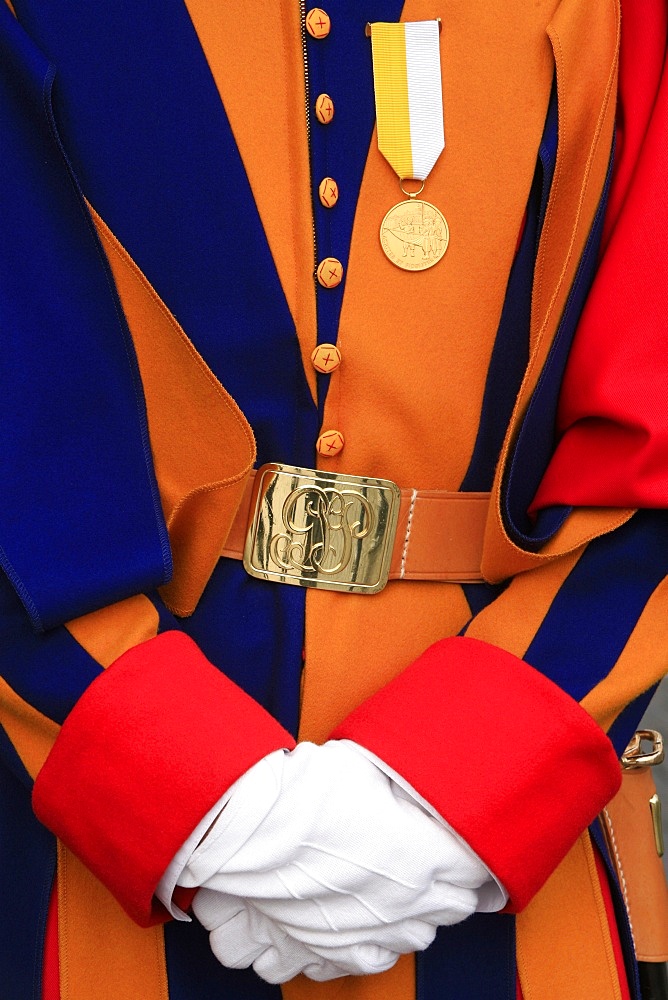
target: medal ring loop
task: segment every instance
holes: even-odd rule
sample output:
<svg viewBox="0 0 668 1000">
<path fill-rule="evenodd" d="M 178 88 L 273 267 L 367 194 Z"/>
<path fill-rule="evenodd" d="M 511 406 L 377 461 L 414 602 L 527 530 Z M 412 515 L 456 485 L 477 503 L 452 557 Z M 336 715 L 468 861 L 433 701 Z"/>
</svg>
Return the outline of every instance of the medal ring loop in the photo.
<svg viewBox="0 0 668 1000">
<path fill-rule="evenodd" d="M 416 191 L 413 192 L 405 190 L 404 183 L 407 180 L 411 180 L 414 178 L 400 178 L 400 188 L 403 194 L 409 198 L 413 199 L 419 196 L 424 189 L 425 183 L 422 179 L 420 188 Z"/>
</svg>

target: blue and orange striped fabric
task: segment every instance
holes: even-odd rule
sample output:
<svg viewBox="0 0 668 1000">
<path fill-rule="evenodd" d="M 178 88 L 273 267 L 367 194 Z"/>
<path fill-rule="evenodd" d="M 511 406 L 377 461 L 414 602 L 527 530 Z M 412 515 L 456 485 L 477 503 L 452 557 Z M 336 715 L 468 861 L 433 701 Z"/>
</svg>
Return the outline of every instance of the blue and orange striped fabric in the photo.
<svg viewBox="0 0 668 1000">
<path fill-rule="evenodd" d="M 557 491 L 536 524 L 526 513 L 553 451 L 561 375 L 590 285 L 605 271 L 597 265 L 612 153 L 618 64 L 619 8 L 613 0 L 552 0 L 540 5 L 481 3 L 460 8 L 424 0 L 332 0 L 328 38 L 303 37 L 296 0 L 260 6 L 177 0 L 149 4 L 17 1 L 0 7 L 0 100 L 8 137 L 0 157 L 2 216 L 7 232 L 0 254 L 0 300 L 6 321 L 0 457 L 8 493 L 0 524 L 4 573 L 0 590 L 0 869 L 16 910 L 0 933 L 0 978 L 17 998 L 40 998 L 44 928 L 57 866 L 61 1000 L 141 996 L 147 1000 L 277 1000 L 281 991 L 248 972 L 220 968 L 196 923 L 137 929 L 100 882 L 37 821 L 30 807 L 30 789 L 64 722 L 76 734 L 85 692 L 102 692 L 120 654 L 142 657 L 140 643 L 180 631 L 295 737 L 320 740 L 438 640 L 464 635 L 483 655 L 522 659 L 584 708 L 623 746 L 664 666 L 648 638 L 661 628 L 668 523 L 662 510 L 633 512 L 597 496 L 597 509 Z M 256 449 L 258 459 L 395 479 L 404 488 L 494 491 L 484 558 L 489 583 L 473 587 L 397 581 L 374 599 L 276 586 L 251 579 L 233 559 L 216 561 Z M 600 987 L 612 946 L 585 833 L 523 914 L 478 916 L 383 977 L 284 986 L 286 1000 L 440 999 L 446 977 L 456 1000 L 515 995 L 517 949 L 523 989 L 534 1000 L 555 996 L 534 959 L 548 946 L 567 979 L 561 989 L 619 1000 L 616 972 Z M 401 273 L 383 257 L 376 235 L 381 217 L 402 196 L 376 145 L 368 22 L 435 18 L 444 22 L 441 43 L 446 145 L 424 192 L 447 216 L 453 238 L 443 262 L 421 275 Z M 561 920 L 567 895 L 580 892 L 578 912 L 601 927 L 597 942 L 570 964 L 575 928 Z M 316 343 L 337 343 L 344 361 L 333 375 L 315 375 L 308 360 Z M 333 290 L 314 282 L 315 263 L 329 255 L 342 261 L 345 280 Z M 314 441 L 329 427 L 343 431 L 345 448 L 334 460 L 318 460 Z M 335 103 L 333 122 L 306 126 L 306 105 L 325 92 Z M 617 218 L 624 211 L 617 184 L 630 184 L 621 135 L 610 197 Z M 341 197 L 332 210 L 319 203 L 318 181 L 335 178 Z M 665 12 L 658 0 L 643 30 L 665 35 Z M 660 46 L 645 86 L 657 91 L 664 47 Z M 485 955 L 487 982 L 464 955 Z M 624 27 L 634 45 L 640 31 L 630 15 Z M 628 111 L 629 144 L 640 153 Z M 419 725 L 404 738 L 422 743 Z"/>
</svg>

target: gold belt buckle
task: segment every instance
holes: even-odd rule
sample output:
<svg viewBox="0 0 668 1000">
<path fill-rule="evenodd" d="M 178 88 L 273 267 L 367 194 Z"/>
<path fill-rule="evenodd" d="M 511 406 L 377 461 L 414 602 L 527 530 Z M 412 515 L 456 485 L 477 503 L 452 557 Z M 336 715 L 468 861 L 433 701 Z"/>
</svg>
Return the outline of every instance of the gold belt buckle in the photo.
<svg viewBox="0 0 668 1000">
<path fill-rule="evenodd" d="M 263 466 L 257 472 L 251 506 L 252 518 L 246 538 L 243 561 L 246 571 L 253 577 L 298 586 L 341 591 L 348 593 L 373 594 L 383 589 L 388 579 L 400 503 L 400 491 L 396 484 L 388 480 L 354 476 L 271 463 Z"/>
</svg>

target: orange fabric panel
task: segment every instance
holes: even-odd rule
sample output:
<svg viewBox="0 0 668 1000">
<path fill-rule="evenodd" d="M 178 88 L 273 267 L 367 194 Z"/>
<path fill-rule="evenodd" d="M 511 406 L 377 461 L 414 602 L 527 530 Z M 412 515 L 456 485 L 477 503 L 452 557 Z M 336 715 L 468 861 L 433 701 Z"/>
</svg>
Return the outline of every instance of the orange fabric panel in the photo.
<svg viewBox="0 0 668 1000">
<path fill-rule="evenodd" d="M 500 508 L 499 471 L 492 495 L 483 551 L 482 570 L 484 578 L 493 584 L 536 567 L 547 564 L 564 555 L 571 555 L 588 542 L 619 527 L 629 520 L 635 511 L 631 509 L 593 508 L 576 508 L 569 516 L 563 525 L 539 552 L 529 552 L 521 549 L 506 535 Z M 502 461 L 507 457 L 507 453 L 503 452 Z"/>
<path fill-rule="evenodd" d="M 34 778 L 41 768 L 60 730 L 60 726 L 42 714 L 22 699 L 7 683 L 4 679 L 0 677 L 0 724 L 5 730 L 31 778 Z"/>
<path fill-rule="evenodd" d="M 633 512 L 596 509 L 575 512 L 541 553 L 523 553 L 506 535 L 500 512 L 500 486 L 504 468 L 523 416 L 551 346 L 604 185 L 614 128 L 620 28 L 619 0 L 562 0 L 548 29 L 556 66 L 559 103 L 559 144 L 555 172 L 537 258 L 532 305 L 532 354 L 501 456 L 495 481 L 483 562 L 484 577 L 496 582 L 574 549 L 587 540 L 615 528 Z"/>
<path fill-rule="evenodd" d="M 158 612 L 149 599 L 142 595 L 137 595 L 69 622 L 66 627 L 78 643 L 101 665 L 106 668 L 117 658 L 130 648 L 157 635 L 159 623 Z"/>
<path fill-rule="evenodd" d="M 248 423 L 232 398 L 227 394 L 134 262 L 93 210 L 93 217 L 109 260 L 135 346 L 145 394 L 153 459 L 174 558 L 174 577 L 160 592 L 175 614 L 191 615 L 213 570 L 243 494 L 246 479 L 255 459 L 254 439 Z"/>
<path fill-rule="evenodd" d="M 622 1000 L 612 941 L 590 836 L 585 832 L 531 903 L 517 918 L 517 961 L 524 1000 L 581 1000 L 585 997 L 600 1000 Z"/>
<path fill-rule="evenodd" d="M 58 843 L 58 922 L 61 1000 L 168 1000 L 168 991 L 162 927 L 141 929 L 125 914 L 111 895 L 67 848 Z"/>
<path fill-rule="evenodd" d="M 492 643 L 522 658 L 539 629 L 555 596 L 582 554 L 580 550 L 552 563 L 516 577 L 505 591 L 477 615 L 465 635 Z"/>
<path fill-rule="evenodd" d="M 553 60 L 545 29 L 557 3 L 502 5 L 489 0 L 466 5 L 407 0 L 402 17 L 403 21 L 442 17 L 441 56 L 446 146 L 425 184 L 423 197 L 444 212 L 450 228 L 450 242 L 444 258 L 435 266 L 418 274 L 401 270 L 386 259 L 379 242 L 379 226 L 387 210 L 404 199 L 397 178 L 372 139 L 356 212 L 337 343 L 344 360 L 331 379 L 322 426 L 342 431 L 346 444 L 340 455 L 321 464 L 328 470 L 391 478 L 403 487 L 458 490 L 475 442 L 486 375 L 506 291 L 506 286 L 533 176 L 551 88 Z"/>
<path fill-rule="evenodd" d="M 557 320 L 562 313 L 602 190 L 608 166 L 615 115 L 620 29 L 620 12 L 618 0 L 597 0 L 586 5 L 579 0 L 562 0 L 548 29 L 555 60 L 559 101 L 560 132 L 556 166 L 537 260 L 532 303 L 532 336 L 535 340 L 548 331 L 548 324 Z M 586 36 L 587 46 L 581 43 Z"/>
<path fill-rule="evenodd" d="M 607 922 L 610 932 L 622 1000 L 631 1000 L 628 978 L 626 972 L 623 952 L 619 930 L 617 925 L 610 883 L 603 858 L 599 850 L 595 847 L 594 854 L 597 873 L 606 911 Z"/>
<path fill-rule="evenodd" d="M 400 271 L 384 257 L 378 238 L 380 222 L 389 208 L 402 199 L 397 179 L 372 140 L 355 218 L 338 341 L 344 362 L 331 377 L 323 427 L 340 429 L 347 443 L 337 459 L 320 461 L 323 469 L 390 478 L 405 488 L 458 490 L 474 446 L 486 374 L 531 182 L 551 88 L 553 61 L 546 28 L 558 0 L 543 5 L 451 4 L 407 0 L 402 20 L 443 19 L 441 41 L 446 147 L 426 183 L 424 197 L 444 212 L 451 230 L 450 248 L 438 266 L 417 274 Z M 461 588 L 453 584 L 391 582 L 379 596 L 363 597 L 311 590 L 307 593 L 305 660 L 300 738 L 321 741 L 347 713 L 403 669 L 435 640 L 459 632 L 471 615 Z M 387 997 L 385 974 L 368 980 L 347 980 L 327 997 Z M 405 995 L 414 994 L 412 962 Z"/>
<path fill-rule="evenodd" d="M 441 16 L 446 148 L 427 181 L 425 195 L 447 213 L 452 241 L 442 262 L 419 275 L 401 271 L 386 259 L 378 242 L 378 226 L 385 212 L 399 197 L 397 179 L 372 141 L 357 209 L 338 342 L 345 361 L 332 377 L 323 424 L 342 430 L 347 442 L 339 457 L 320 461 L 324 469 L 394 478 L 402 488 L 457 489 L 468 464 L 475 439 L 485 377 L 535 163 L 551 87 L 553 62 L 546 29 L 556 4 L 507 8 L 491 2 L 457 7 L 410 0 L 404 6 L 403 20 Z M 458 586 L 400 583 L 371 598 L 308 591 L 302 737 L 321 739 L 351 709 L 398 673 L 434 640 L 457 632 L 471 615 Z M 369 640 L 360 648 L 361 635 Z"/>
<path fill-rule="evenodd" d="M 456 634 L 471 616 L 461 587 L 451 584 L 406 582 L 392 582 L 379 594 L 372 596 L 343 594 L 325 591 L 308 591 L 306 606 L 306 656 L 303 678 L 300 738 L 322 743 L 342 719 L 359 704 L 398 674 L 427 647 L 444 636 Z"/>
<path fill-rule="evenodd" d="M 392 969 L 379 975 L 360 977 L 347 977 L 323 983 L 313 982 L 302 975 L 281 987 L 283 1000 L 405 1000 L 415 994 L 415 973 L 413 956 L 407 955 L 401 957 Z"/>
<path fill-rule="evenodd" d="M 583 707 L 595 718 L 604 729 L 608 729 L 626 705 L 662 678 L 666 670 L 665 657 L 657 656 L 655 651 L 668 648 L 668 618 L 666 614 L 666 603 L 668 599 L 668 579 L 664 579 L 657 587 L 647 603 L 615 665 L 608 675 L 586 695 L 582 702 Z"/>
<path fill-rule="evenodd" d="M 446 212 L 453 238 L 443 262 L 423 275 L 398 273 L 377 254 L 372 235 L 382 212 L 396 200 L 396 180 L 387 166 L 371 152 L 356 220 L 338 343 L 345 362 L 332 378 L 324 425 L 342 430 L 347 441 L 341 456 L 323 467 L 395 478 L 401 486 L 456 489 L 468 462 L 475 435 L 483 385 L 499 312 L 466 284 L 469 277 L 501 300 L 513 245 L 511 220 L 520 220 L 528 187 L 519 179 L 523 168 L 530 180 L 538 134 L 542 125 L 553 65 L 545 30 L 549 28 L 559 75 L 561 120 L 558 174 L 541 251 L 540 284 L 533 325 L 536 347 L 515 422 L 523 411 L 545 359 L 603 185 L 613 124 L 618 14 L 616 3 L 563 0 L 557 11 L 524 7 L 520 14 L 484 5 L 451 10 L 423 12 L 421 4 L 406 5 L 406 19 L 442 14 L 446 150 L 426 186 L 425 197 Z M 459 587 L 399 584 L 370 599 L 308 592 L 302 737 L 323 740 L 334 720 L 404 667 L 434 639 L 459 631 L 469 616 Z M 583 995 L 620 999 L 611 941 L 589 840 L 582 840 L 519 919 L 520 968 L 526 1000 L 577 1000 Z M 526 556 L 511 546 L 497 522 L 490 530 L 485 574 L 496 580 L 570 551 L 569 557 L 514 581 L 509 591 L 477 619 L 472 634 L 499 643 L 519 655 L 525 651 L 560 585 L 576 563 L 584 542 L 626 521 L 631 512 L 580 511 L 541 557 Z M 478 132 L 492 137 L 493 158 L 481 149 L 463 163 L 458 157 L 476 146 L 466 133 L 467 116 L 479 126 L 487 111 L 506 126 L 504 110 L 492 104 L 493 93 L 501 102 L 520 81 L 532 58 L 531 84 L 518 99 L 518 136 L 499 136 L 492 122 Z M 498 177 L 505 137 L 521 152 L 512 165 L 516 177 Z M 576 66 L 582 33 L 597 35 L 586 66 Z M 537 18 L 534 51 L 526 45 L 528 26 L 511 23 L 512 17 Z M 484 248 L 496 245 L 499 267 L 479 273 Z M 536 96 L 536 120 L 522 120 L 524 96 Z M 578 167 L 565 178 L 562 166 L 565 156 Z M 475 202 L 469 202 L 468 184 L 475 187 Z M 488 222 L 486 197 L 496 217 Z M 477 52 L 484 66 L 477 66 L 470 53 Z M 584 926 L 594 928 L 592 937 L 581 934 Z M 448 383 L 456 387 L 452 394 L 441 391 Z M 458 131 L 467 138 L 457 149 Z M 508 55 L 513 66 L 498 65 Z M 528 137 L 527 162 L 521 158 Z M 499 204 L 499 190 L 509 202 Z"/>
<path fill-rule="evenodd" d="M 316 345 L 315 265 L 310 167 L 306 128 L 306 103 L 299 3 L 264 3 L 255 15 L 242 0 L 229 0 L 219 5 L 206 0 L 186 0 L 186 5 L 227 112 L 297 332 L 307 379 L 315 399 L 315 373 L 309 358 Z M 249 59 L 256 69 L 249 73 Z"/>
</svg>

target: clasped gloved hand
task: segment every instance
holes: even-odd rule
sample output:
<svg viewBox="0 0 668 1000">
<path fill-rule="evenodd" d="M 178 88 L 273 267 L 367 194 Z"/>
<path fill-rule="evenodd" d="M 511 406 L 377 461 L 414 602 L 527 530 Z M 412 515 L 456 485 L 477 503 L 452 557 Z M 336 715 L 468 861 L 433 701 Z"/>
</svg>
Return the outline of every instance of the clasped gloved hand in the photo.
<svg viewBox="0 0 668 1000">
<path fill-rule="evenodd" d="M 499 909 L 506 898 L 478 857 L 450 830 L 388 776 L 366 752 L 349 741 L 331 741 L 323 746 L 301 742 L 292 753 L 274 752 L 250 769 L 233 787 L 226 805 L 178 878 L 179 885 L 201 887 L 193 903 L 194 914 L 210 932 L 211 948 L 223 965 L 240 968 L 251 966 L 267 981 L 278 984 L 304 971 L 311 979 L 324 980 L 348 974 L 374 973 L 390 968 L 401 954 L 425 949 L 433 940 L 438 926 L 459 922 L 477 909 Z"/>
</svg>

